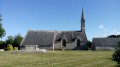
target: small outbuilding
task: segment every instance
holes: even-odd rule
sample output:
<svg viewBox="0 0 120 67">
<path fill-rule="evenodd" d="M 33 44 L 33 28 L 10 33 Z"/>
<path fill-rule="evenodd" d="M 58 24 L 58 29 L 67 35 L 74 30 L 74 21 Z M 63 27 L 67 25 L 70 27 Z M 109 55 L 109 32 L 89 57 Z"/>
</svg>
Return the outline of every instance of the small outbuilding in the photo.
<svg viewBox="0 0 120 67">
<path fill-rule="evenodd" d="M 118 47 L 118 42 L 120 42 L 120 38 L 93 38 L 92 45 L 92 50 L 113 50 Z"/>
</svg>

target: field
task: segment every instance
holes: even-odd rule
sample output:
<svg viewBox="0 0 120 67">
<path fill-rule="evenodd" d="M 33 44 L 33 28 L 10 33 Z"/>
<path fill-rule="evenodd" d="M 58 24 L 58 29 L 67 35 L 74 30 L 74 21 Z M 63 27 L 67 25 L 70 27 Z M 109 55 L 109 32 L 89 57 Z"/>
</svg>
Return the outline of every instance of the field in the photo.
<svg viewBox="0 0 120 67">
<path fill-rule="evenodd" d="M 118 67 L 115 61 L 111 61 L 113 60 L 111 59 L 113 51 L 74 51 L 70 50 L 72 51 L 48 51 L 47 53 L 31 54 L 12 54 L 12 53 L 8 51 L 2 52 L 0 52 L 0 67 Z"/>
</svg>

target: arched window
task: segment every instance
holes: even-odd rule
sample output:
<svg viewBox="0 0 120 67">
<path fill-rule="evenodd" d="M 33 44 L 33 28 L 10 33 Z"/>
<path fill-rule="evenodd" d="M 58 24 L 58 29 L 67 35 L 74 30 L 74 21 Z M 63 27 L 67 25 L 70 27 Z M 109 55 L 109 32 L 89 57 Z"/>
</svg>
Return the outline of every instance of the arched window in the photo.
<svg viewBox="0 0 120 67">
<path fill-rule="evenodd" d="M 64 38 L 62 41 L 62 46 L 65 47 L 66 47 L 66 40 Z"/>
<path fill-rule="evenodd" d="M 77 47 L 80 47 L 80 41 L 81 40 L 77 39 Z"/>
</svg>

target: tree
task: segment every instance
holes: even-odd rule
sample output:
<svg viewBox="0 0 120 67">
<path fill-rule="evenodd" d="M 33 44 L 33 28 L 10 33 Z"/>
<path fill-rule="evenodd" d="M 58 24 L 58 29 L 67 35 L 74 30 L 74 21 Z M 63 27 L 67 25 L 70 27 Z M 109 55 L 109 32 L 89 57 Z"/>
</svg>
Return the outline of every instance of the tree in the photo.
<svg viewBox="0 0 120 67">
<path fill-rule="evenodd" d="M 92 43 L 93 42 L 89 41 L 87 43 L 88 48 L 91 48 Z"/>
<path fill-rule="evenodd" d="M 120 35 L 110 35 L 106 38 L 119 38 L 120 36 Z"/>
<path fill-rule="evenodd" d="M 19 47 L 19 46 L 21 43 L 23 39 L 23 37 L 19 34 L 14 37 L 13 47 Z"/>
<path fill-rule="evenodd" d="M 2 28 L 2 24 L 1 21 L 2 23 L 1 14 L 0 16 L 0 38 L 4 37 L 6 33 L 3 27 Z"/>
<path fill-rule="evenodd" d="M 13 38 L 13 36 L 8 36 L 5 42 L 7 44 L 11 44 L 12 45 L 14 41 Z"/>
<path fill-rule="evenodd" d="M 5 43 L 4 41 L 0 41 L 0 49 L 4 49 Z"/>
<path fill-rule="evenodd" d="M 119 65 L 120 63 L 120 42 L 118 42 L 118 48 L 116 48 L 115 52 L 114 52 L 112 57 L 114 61 L 116 61 Z"/>
</svg>

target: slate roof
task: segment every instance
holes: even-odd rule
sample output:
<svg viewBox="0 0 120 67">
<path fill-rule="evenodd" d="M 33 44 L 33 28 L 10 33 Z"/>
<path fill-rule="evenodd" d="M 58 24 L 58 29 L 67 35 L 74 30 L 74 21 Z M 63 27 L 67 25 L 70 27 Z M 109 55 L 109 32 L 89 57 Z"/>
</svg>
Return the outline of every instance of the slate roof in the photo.
<svg viewBox="0 0 120 67">
<path fill-rule="evenodd" d="M 118 45 L 119 40 L 120 42 L 120 38 L 93 38 L 93 39 L 92 43 L 96 46 L 101 47 L 117 47 Z"/>
<path fill-rule="evenodd" d="M 21 44 L 21 46 L 26 45 L 37 45 L 45 47 L 47 45 L 48 46 L 50 46 L 54 43 L 52 43 L 54 38 L 55 31 L 37 31 L 32 30 L 28 31 L 28 32 L 26 36 Z"/>
<path fill-rule="evenodd" d="M 37 31 L 33 30 L 29 30 L 26 35 L 21 44 L 21 46 L 28 45 L 37 45 L 45 47 L 46 46 L 52 46 L 53 44 L 54 37 L 55 37 L 55 41 L 61 41 L 62 38 L 66 38 L 67 42 L 71 42 L 72 41 L 78 37 L 82 38 L 81 39 L 81 42 L 85 42 L 86 43 L 87 42 L 87 38 L 85 34 L 85 33 L 78 31 L 43 31 L 39 30 Z"/>
<path fill-rule="evenodd" d="M 78 37 L 82 38 L 81 39 L 81 42 L 85 42 L 86 43 L 87 42 L 87 38 L 85 34 L 85 33 L 78 31 L 61 31 L 61 33 L 58 33 L 56 37 L 56 39 L 57 41 L 63 38 L 64 36 L 67 40 L 67 42 L 72 41 L 73 41 Z"/>
</svg>

